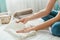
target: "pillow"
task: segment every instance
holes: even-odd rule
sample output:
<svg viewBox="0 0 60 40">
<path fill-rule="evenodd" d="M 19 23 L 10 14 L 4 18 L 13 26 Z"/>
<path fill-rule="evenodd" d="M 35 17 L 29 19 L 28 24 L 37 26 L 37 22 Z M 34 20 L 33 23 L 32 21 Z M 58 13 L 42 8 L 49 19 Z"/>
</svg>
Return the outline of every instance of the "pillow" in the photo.
<svg viewBox="0 0 60 40">
<path fill-rule="evenodd" d="M 30 14 L 34 11 L 30 8 L 29 9 L 25 9 L 21 11 L 18 11 L 14 13 L 14 17 L 17 18 L 22 15 Z"/>
</svg>

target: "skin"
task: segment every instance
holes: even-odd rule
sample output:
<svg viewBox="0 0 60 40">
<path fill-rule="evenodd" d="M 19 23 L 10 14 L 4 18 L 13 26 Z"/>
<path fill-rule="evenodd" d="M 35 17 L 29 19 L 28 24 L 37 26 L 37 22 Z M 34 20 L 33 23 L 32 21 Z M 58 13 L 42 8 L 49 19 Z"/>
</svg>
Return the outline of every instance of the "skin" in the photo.
<svg viewBox="0 0 60 40">
<path fill-rule="evenodd" d="M 35 18 L 40 18 L 48 15 L 52 9 L 56 1 L 57 0 L 49 0 L 48 5 L 42 10 L 34 14 L 33 14 L 30 16 L 23 18 L 16 22 L 19 23 L 20 22 L 25 23 L 30 20 L 37 19 Z M 21 33 L 22 32 L 23 33 L 28 32 L 33 30 L 37 30 L 35 31 L 40 30 L 47 28 L 55 22 L 59 20 L 60 20 L 59 16 L 60 18 L 60 12 L 58 12 L 58 14 L 53 18 L 47 21 L 46 21 L 43 23 L 34 27 L 26 28 L 25 28 L 21 30 L 16 31 L 17 33 Z"/>
</svg>

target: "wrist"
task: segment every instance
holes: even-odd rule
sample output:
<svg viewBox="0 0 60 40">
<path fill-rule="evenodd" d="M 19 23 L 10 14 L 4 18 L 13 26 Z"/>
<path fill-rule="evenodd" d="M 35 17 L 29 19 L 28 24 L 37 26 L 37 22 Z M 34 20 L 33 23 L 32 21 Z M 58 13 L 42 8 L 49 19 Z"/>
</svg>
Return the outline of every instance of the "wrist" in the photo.
<svg viewBox="0 0 60 40">
<path fill-rule="evenodd" d="M 27 30 L 31 31 L 36 30 L 34 28 L 36 27 L 31 27 Z"/>
<path fill-rule="evenodd" d="M 29 21 L 30 19 L 30 17 L 27 17 L 26 20 Z"/>
</svg>

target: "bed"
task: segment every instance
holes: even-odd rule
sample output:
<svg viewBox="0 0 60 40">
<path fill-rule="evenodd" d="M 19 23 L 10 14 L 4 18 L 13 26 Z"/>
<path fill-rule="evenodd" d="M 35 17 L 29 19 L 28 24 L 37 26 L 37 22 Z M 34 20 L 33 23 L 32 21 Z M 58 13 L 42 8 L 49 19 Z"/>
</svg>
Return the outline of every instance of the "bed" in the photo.
<svg viewBox="0 0 60 40">
<path fill-rule="evenodd" d="M 37 31 L 37 34 L 33 36 L 29 37 L 28 37 L 22 40 L 60 40 L 60 37 L 53 36 L 49 31 L 48 29 L 44 29 L 46 30 L 41 30 Z M 0 26 L 0 40 L 18 40 L 15 38 L 19 38 L 18 37 L 14 37 L 14 36 L 4 30 L 7 26 L 8 25 L 2 25 L 4 26 Z M 26 24 L 28 25 L 33 25 L 34 26 L 39 24 L 40 22 L 40 24 L 44 22 L 44 20 L 40 18 L 41 19 L 33 20 L 33 22 L 31 21 Z M 19 40 L 21 40 L 20 38 Z"/>
</svg>

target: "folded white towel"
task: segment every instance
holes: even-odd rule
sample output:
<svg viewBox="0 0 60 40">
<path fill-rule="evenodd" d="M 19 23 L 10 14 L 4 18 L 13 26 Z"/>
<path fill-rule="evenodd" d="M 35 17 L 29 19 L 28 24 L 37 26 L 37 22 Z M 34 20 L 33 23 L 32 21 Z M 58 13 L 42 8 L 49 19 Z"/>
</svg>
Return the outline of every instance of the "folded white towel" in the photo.
<svg viewBox="0 0 60 40">
<path fill-rule="evenodd" d="M 30 37 L 36 34 L 36 31 L 31 31 L 27 33 L 16 33 L 16 31 L 21 29 L 25 28 L 25 25 L 24 24 L 20 22 L 21 23 L 16 23 L 15 21 L 11 21 L 7 27 L 6 26 L 5 31 L 9 33 L 15 37 L 21 40 L 26 38 L 29 37 Z"/>
<path fill-rule="evenodd" d="M 7 32 L 17 39 L 20 40 L 24 40 L 26 38 L 36 35 L 36 31 L 32 31 L 25 33 L 16 33 L 16 31 L 12 29 L 7 29 L 9 30 L 4 30 Z"/>
<path fill-rule="evenodd" d="M 8 25 L 7 28 L 7 29 L 10 28 L 16 31 L 21 29 L 25 28 L 25 24 L 24 24 L 20 22 L 21 23 L 16 23 L 16 20 L 11 21 Z"/>
</svg>

